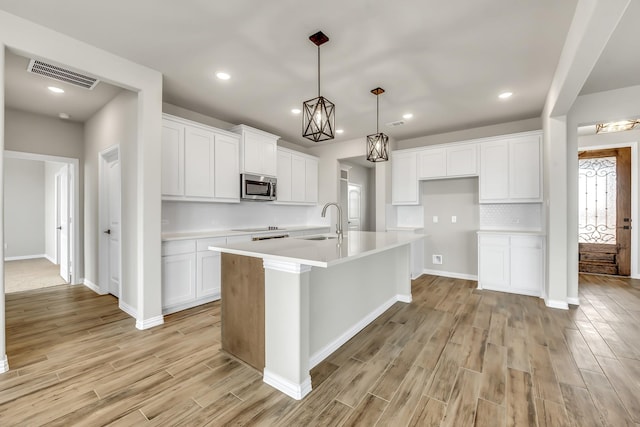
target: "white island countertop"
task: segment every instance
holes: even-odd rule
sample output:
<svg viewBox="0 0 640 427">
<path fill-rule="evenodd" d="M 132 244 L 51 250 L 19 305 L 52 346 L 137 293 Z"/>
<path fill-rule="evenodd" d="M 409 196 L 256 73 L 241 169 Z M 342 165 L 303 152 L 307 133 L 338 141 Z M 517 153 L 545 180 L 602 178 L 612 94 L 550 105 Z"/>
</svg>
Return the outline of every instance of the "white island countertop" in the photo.
<svg viewBox="0 0 640 427">
<path fill-rule="evenodd" d="M 309 240 L 310 236 L 256 241 L 214 246 L 209 246 L 208 250 L 279 261 L 325 268 L 404 245 L 423 238 L 422 234 L 402 232 L 372 232 L 351 231 L 345 233 L 343 241 L 339 244 L 337 239 L 317 240 Z M 324 236 L 335 236 L 335 234 L 325 234 Z"/>
</svg>

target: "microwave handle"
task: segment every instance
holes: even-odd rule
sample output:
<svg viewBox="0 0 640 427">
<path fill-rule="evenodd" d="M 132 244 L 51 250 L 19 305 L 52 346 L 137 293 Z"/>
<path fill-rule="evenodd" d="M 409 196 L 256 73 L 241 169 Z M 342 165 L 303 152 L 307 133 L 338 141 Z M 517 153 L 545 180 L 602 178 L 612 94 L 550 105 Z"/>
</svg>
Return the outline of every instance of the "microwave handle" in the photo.
<svg viewBox="0 0 640 427">
<path fill-rule="evenodd" d="M 271 192 L 270 196 L 273 200 L 274 199 L 277 197 L 276 186 L 277 185 L 276 183 L 272 183 L 271 186 Z"/>
</svg>

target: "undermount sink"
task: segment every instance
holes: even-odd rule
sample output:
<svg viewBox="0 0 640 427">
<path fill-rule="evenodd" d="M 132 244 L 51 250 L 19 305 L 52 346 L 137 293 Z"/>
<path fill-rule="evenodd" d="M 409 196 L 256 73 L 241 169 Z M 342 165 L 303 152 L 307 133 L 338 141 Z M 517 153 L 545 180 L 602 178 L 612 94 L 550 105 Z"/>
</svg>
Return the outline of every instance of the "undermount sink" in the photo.
<svg viewBox="0 0 640 427">
<path fill-rule="evenodd" d="M 335 239 L 338 237 L 336 236 L 302 236 L 304 237 L 299 237 L 299 239 L 308 240 L 324 240 Z"/>
</svg>

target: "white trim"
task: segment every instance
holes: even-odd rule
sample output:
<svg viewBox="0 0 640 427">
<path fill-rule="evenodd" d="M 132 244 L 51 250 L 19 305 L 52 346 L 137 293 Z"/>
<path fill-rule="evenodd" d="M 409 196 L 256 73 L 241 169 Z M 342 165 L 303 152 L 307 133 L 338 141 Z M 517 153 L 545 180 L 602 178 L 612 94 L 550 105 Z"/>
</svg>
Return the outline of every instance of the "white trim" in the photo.
<svg viewBox="0 0 640 427">
<path fill-rule="evenodd" d="M 0 358 L 0 373 L 3 373 L 9 371 L 9 367 L 8 358 L 6 354 L 5 354 L 1 360 Z"/>
<path fill-rule="evenodd" d="M 479 276 L 469 274 L 444 271 L 428 269 L 424 269 L 422 274 L 426 274 L 445 277 L 452 278 L 477 281 Z"/>
<path fill-rule="evenodd" d="M 120 309 L 132 317 L 137 319 L 137 310 L 123 301 L 122 299 L 118 299 L 119 302 L 118 305 Z"/>
<path fill-rule="evenodd" d="M 310 369 L 316 366 L 353 337 L 387 310 L 399 300 L 399 294 L 389 299 L 358 322 L 333 341 L 315 353 L 310 358 L 309 365 Z"/>
<path fill-rule="evenodd" d="M 24 260 L 33 259 L 46 258 L 48 257 L 44 254 L 38 254 L 34 255 L 28 255 L 20 256 L 6 257 L 5 256 L 4 261 L 11 261 Z"/>
<path fill-rule="evenodd" d="M 293 398 L 293 399 L 300 400 L 312 391 L 311 379 L 309 375 L 299 384 L 292 382 L 289 380 L 264 368 L 263 377 L 263 382 L 271 386 Z"/>
<path fill-rule="evenodd" d="M 573 305 L 580 305 L 579 299 L 578 297 L 572 298 L 574 297 L 568 297 L 567 299 L 567 303 Z"/>
<path fill-rule="evenodd" d="M 56 260 L 47 254 L 44 254 L 44 258 L 45 258 L 53 264 L 57 264 Z"/>
<path fill-rule="evenodd" d="M 568 304 L 566 301 L 552 300 L 545 300 L 545 305 L 550 308 L 561 309 L 568 310 L 569 308 Z"/>
<path fill-rule="evenodd" d="M 137 319 L 136 322 L 136 328 L 140 330 L 144 330 L 152 328 L 156 326 L 162 325 L 164 323 L 164 319 L 162 315 L 158 316 L 157 316 L 147 319 Z"/>
<path fill-rule="evenodd" d="M 109 293 L 104 291 L 99 287 L 99 286 L 89 280 L 85 278 L 84 278 L 80 280 L 82 284 L 93 291 L 99 295 L 105 295 Z"/>
<path fill-rule="evenodd" d="M 271 259 L 263 259 L 263 265 L 265 269 L 269 269 L 283 272 L 300 274 L 305 273 L 311 271 L 311 266 L 307 265 L 289 262 L 282 261 Z"/>
<path fill-rule="evenodd" d="M 163 315 L 165 315 L 191 308 L 208 303 L 221 299 L 220 291 L 217 291 L 212 295 L 187 302 L 169 306 L 163 307 L 162 311 Z"/>
<path fill-rule="evenodd" d="M 396 297 L 397 301 L 400 302 L 407 303 L 411 303 L 412 301 L 412 295 L 410 294 L 407 295 L 403 294 L 397 294 Z"/>
</svg>

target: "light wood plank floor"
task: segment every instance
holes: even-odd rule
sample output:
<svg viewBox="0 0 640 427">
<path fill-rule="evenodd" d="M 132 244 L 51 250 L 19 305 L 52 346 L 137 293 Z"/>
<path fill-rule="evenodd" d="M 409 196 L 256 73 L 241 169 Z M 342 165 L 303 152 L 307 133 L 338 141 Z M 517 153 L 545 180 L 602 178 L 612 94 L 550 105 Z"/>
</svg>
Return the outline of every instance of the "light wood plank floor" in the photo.
<svg viewBox="0 0 640 427">
<path fill-rule="evenodd" d="M 564 311 L 545 308 L 541 299 L 475 290 L 475 282 L 425 276 L 413 282 L 414 303 L 398 303 L 312 371 L 313 392 L 299 403 L 264 384 L 257 372 L 220 352 L 220 304 L 212 303 L 166 317 L 165 325 L 146 331 L 135 330 L 134 320 L 118 310 L 115 298 L 97 295 L 85 288 L 65 286 L 7 295 L 8 349 L 11 371 L 0 376 L 0 425 L 169 425 L 398 426 L 640 426 L 640 288 L 638 282 L 597 276 L 581 276 L 581 306 Z"/>
</svg>

